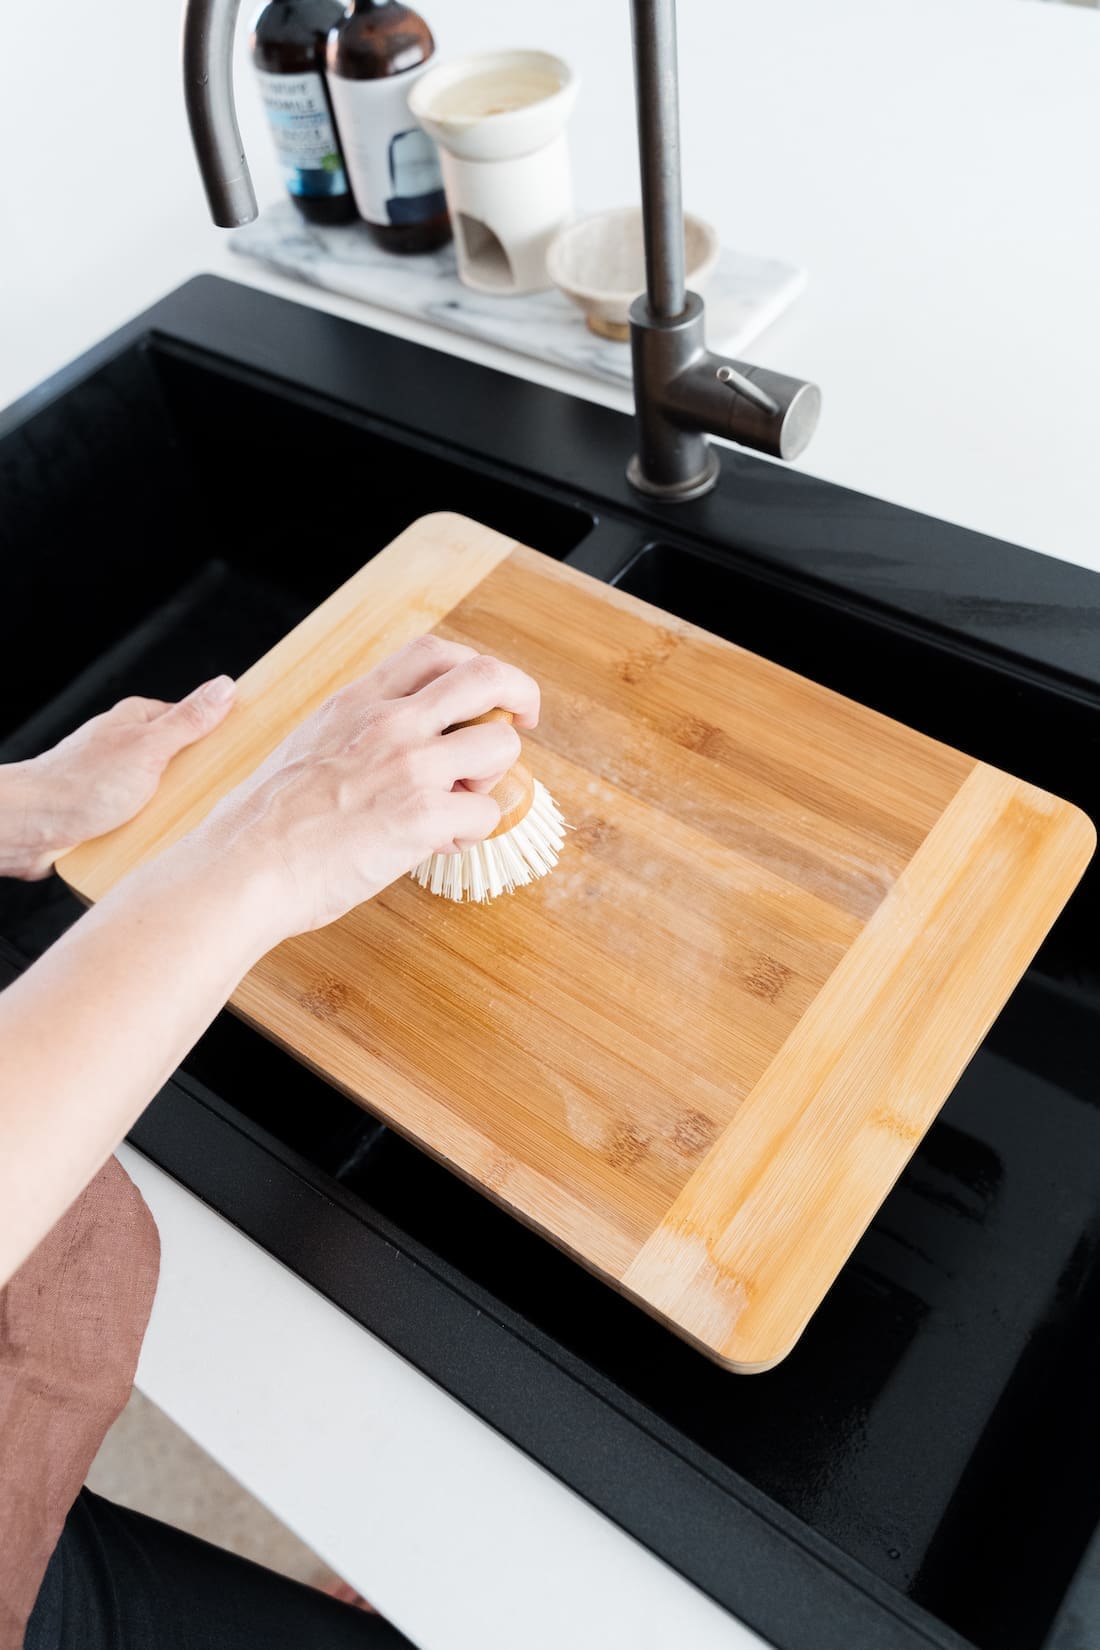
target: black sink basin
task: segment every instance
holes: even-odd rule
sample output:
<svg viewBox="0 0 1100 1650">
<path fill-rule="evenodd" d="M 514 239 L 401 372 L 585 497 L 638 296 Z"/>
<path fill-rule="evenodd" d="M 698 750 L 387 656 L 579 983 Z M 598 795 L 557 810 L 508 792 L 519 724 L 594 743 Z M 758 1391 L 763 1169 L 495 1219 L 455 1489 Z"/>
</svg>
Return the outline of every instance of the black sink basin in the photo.
<svg viewBox="0 0 1100 1650">
<path fill-rule="evenodd" d="M 133 1132 L 148 1154 L 716 1598 L 787 1650 L 974 1645 L 980 1650 L 1097 1650 L 1100 1526 L 1100 1152 L 1098 874 L 1094 867 L 792 1356 L 774 1372 L 747 1380 L 725 1374 L 230 1016 L 222 1015 Z M 716 495 L 688 507 L 646 506 L 621 481 L 631 430 L 618 415 L 223 282 L 204 279 L 183 289 L 0 420 L 0 537 L 6 580 L 0 761 L 30 754 L 126 692 L 174 696 L 215 671 L 238 672 L 407 523 L 432 509 L 460 510 L 1100 813 L 1100 577 L 733 454 Z M 26 966 L 79 912 L 57 881 L 29 888 L 0 883 L 0 976 Z"/>
</svg>

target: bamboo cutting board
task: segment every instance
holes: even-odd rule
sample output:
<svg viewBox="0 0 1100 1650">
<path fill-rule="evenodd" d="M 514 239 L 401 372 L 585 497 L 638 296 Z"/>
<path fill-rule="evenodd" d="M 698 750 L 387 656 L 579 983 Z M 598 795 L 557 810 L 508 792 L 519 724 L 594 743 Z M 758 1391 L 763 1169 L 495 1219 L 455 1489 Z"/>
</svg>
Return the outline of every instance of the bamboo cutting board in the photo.
<svg viewBox="0 0 1100 1650">
<path fill-rule="evenodd" d="M 60 873 L 90 900 L 187 830 L 325 696 L 428 628 L 519 663 L 541 681 L 544 712 L 527 757 L 574 827 L 555 873 L 487 907 L 450 904 L 403 880 L 338 923 L 279 946 L 243 981 L 232 1002 L 241 1015 L 732 1370 L 763 1371 L 788 1353 L 934 1117 L 1083 871 L 1096 841 L 1089 819 L 1066 803 L 456 515 L 431 515 L 411 526 L 246 674 L 226 724 L 174 760 L 153 803 L 132 823 L 67 855 Z"/>
</svg>

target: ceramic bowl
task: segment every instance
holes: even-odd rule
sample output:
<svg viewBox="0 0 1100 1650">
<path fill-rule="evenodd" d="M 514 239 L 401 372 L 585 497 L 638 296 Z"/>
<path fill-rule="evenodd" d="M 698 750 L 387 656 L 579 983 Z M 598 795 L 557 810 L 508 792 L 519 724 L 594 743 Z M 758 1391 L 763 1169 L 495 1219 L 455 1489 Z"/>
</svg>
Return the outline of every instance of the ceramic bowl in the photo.
<svg viewBox="0 0 1100 1650">
<path fill-rule="evenodd" d="M 645 275 L 641 209 L 636 207 L 605 211 L 580 220 L 562 230 L 550 246 L 547 261 L 548 272 L 557 287 L 584 312 L 588 326 L 599 335 L 618 340 L 629 339 L 629 310 L 634 298 L 645 289 Z M 692 214 L 685 214 L 685 242 L 687 285 L 699 292 L 716 265 L 720 248 L 716 231 L 708 222 Z"/>
</svg>

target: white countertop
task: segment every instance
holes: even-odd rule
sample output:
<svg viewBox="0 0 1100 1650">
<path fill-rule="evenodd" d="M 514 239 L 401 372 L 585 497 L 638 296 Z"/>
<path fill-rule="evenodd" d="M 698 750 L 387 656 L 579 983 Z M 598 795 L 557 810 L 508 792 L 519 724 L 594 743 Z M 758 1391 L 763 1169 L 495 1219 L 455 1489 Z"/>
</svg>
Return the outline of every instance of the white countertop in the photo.
<svg viewBox="0 0 1100 1650">
<path fill-rule="evenodd" d="M 825 417 L 802 465 L 816 474 L 1069 559 L 1100 567 L 1097 493 L 1100 248 L 1097 171 L 1100 148 L 1100 16 L 1078 7 L 1009 0 L 680 0 L 686 202 L 715 221 L 724 241 L 808 267 L 810 289 L 752 352 L 761 363 L 817 379 L 825 393 Z M 178 0 L 98 0 L 95 28 L 81 27 L 71 66 L 43 45 L 41 15 L 32 7 L 12 8 L 0 57 L 0 128 L 10 159 L 0 171 L 0 403 L 13 397 L 199 269 L 220 271 L 550 382 L 564 381 L 526 362 L 266 277 L 232 254 L 206 217 L 181 110 L 177 63 Z M 571 130 L 578 206 L 584 210 L 637 198 L 627 0 L 519 0 L 504 12 L 490 0 L 423 0 L 443 52 L 502 43 L 500 17 L 515 19 L 510 38 L 563 52 L 584 79 Z M 278 175 L 252 83 L 240 73 L 242 128 L 261 200 L 279 195 Z M 50 37 L 87 13 L 73 0 L 54 14 Z M 576 391 L 625 406 L 625 394 L 581 382 Z"/>
<path fill-rule="evenodd" d="M 725 242 L 808 266 L 810 290 L 752 352 L 757 361 L 820 381 L 826 413 L 803 467 L 830 479 L 1100 569 L 1097 490 L 1100 244 L 1096 173 L 1100 144 L 1100 15 L 1073 7 L 998 0 L 680 0 L 686 202 L 715 221 Z M 163 1276 L 138 1380 L 146 1392 L 427 1650 L 627 1650 L 676 1644 L 744 1650 L 758 1640 L 139 1156 L 124 1151 L 163 1232 Z M 294 286 L 233 257 L 207 220 L 184 125 L 177 74 L 178 0 L 99 0 L 93 25 L 77 0 L 49 14 L 23 6 L 6 19 L 0 75 L 0 246 L 0 405 L 12 399 L 190 275 L 208 269 L 623 407 L 625 394 L 421 325 Z M 442 51 L 527 43 L 562 52 L 584 77 L 572 132 L 578 204 L 584 210 L 636 199 L 627 0 L 569 0 L 501 9 L 490 0 L 423 0 Z M 278 175 L 251 82 L 240 75 L 242 126 L 261 201 L 279 195 Z"/>
</svg>

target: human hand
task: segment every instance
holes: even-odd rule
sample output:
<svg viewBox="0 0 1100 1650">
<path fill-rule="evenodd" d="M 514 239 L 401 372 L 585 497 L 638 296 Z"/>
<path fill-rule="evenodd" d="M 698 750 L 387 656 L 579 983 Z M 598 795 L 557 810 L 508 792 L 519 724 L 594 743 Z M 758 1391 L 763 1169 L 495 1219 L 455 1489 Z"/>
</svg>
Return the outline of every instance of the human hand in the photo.
<svg viewBox="0 0 1100 1650">
<path fill-rule="evenodd" d="M 454 852 L 489 835 L 500 821 L 499 806 L 487 793 L 519 757 L 520 740 L 510 724 L 498 721 L 469 728 L 452 728 L 497 706 L 513 711 L 517 726 L 531 728 L 538 719 L 539 691 L 535 682 L 518 669 L 460 645 L 426 635 L 402 649 L 357 681 L 337 692 L 284 740 L 249 778 L 228 795 L 178 848 L 210 865 L 235 865 L 240 876 L 263 882 L 264 946 L 332 922 L 404 874 L 432 852 Z"/>
<path fill-rule="evenodd" d="M 234 700 L 234 683 L 224 676 L 202 685 L 177 704 L 133 696 L 79 727 L 56 746 L 29 761 L 0 768 L 0 873 L 32 881 L 47 877 L 56 859 L 78 844 L 108 832 L 132 818 L 150 800 L 171 757 L 219 726 Z"/>
</svg>

